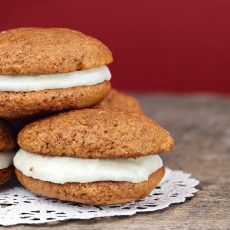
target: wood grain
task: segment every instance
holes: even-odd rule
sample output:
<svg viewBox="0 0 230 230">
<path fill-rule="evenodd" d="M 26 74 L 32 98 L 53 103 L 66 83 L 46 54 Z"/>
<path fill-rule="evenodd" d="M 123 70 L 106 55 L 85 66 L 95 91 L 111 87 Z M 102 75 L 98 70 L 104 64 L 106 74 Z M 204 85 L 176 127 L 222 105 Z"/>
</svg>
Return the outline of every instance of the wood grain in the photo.
<svg viewBox="0 0 230 230">
<path fill-rule="evenodd" d="M 46 229 L 50 228 L 63 230 L 80 229 L 150 229 L 230 229 L 230 129 L 230 98 L 226 97 L 210 96 L 198 95 L 194 96 L 186 95 L 177 96 L 169 95 L 147 95 L 138 97 L 146 114 L 157 120 L 161 124 L 170 130 L 176 141 L 176 146 L 172 153 L 162 154 L 165 164 L 174 169 L 181 169 L 192 174 L 193 176 L 201 181 L 199 187 L 200 191 L 192 198 L 181 204 L 173 205 L 169 208 L 158 212 L 138 214 L 131 217 L 102 218 L 93 220 L 83 220 L 68 221 L 56 224 L 42 225 L 38 227 L 34 226 L 15 226 L 10 229 Z"/>
</svg>

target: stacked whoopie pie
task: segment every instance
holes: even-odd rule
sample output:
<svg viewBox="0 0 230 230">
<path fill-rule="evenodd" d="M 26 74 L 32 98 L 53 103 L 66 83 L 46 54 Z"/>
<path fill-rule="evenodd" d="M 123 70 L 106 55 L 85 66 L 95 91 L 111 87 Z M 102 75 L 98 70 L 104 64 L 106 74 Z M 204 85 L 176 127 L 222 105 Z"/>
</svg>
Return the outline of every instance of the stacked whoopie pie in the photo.
<svg viewBox="0 0 230 230">
<path fill-rule="evenodd" d="M 12 128 L 6 121 L 0 120 L 0 185 L 4 184 L 6 182 L 11 179 L 14 173 L 14 169 L 12 165 L 16 147 L 17 146 L 16 141 L 16 139 L 13 131 Z"/>
<path fill-rule="evenodd" d="M 111 77 L 110 71 L 106 65 L 112 62 L 112 55 L 108 48 L 98 40 L 75 30 L 59 28 L 19 28 L 6 31 L 0 32 L 0 113 L 0 117 L 5 118 L 12 119 L 40 114 L 44 114 L 58 111 L 90 107 L 102 101 L 108 94 L 110 90 L 110 85 L 109 81 Z"/>
<path fill-rule="evenodd" d="M 171 150 L 173 144 L 173 140 L 169 133 L 154 121 L 144 116 L 139 104 L 135 99 L 111 88 L 110 83 L 111 74 L 107 66 L 113 59 L 110 50 L 98 40 L 75 30 L 59 28 L 18 28 L 0 33 L 0 117 L 11 120 L 19 127 L 29 122 L 18 134 L 18 143 L 20 148 L 13 160 L 17 177 L 22 185 L 35 193 L 52 198 L 92 205 L 125 203 L 146 197 L 160 181 L 165 173 L 161 158 L 156 154 Z M 0 146 L 0 153 L 15 149 L 16 145 L 12 136 L 7 148 Z M 4 130 L 5 137 L 9 137 Z M 39 121 L 37 117 L 43 117 Z M 10 167 L 6 163 L 4 167 Z M 8 170 L 12 172 L 12 167 Z"/>
</svg>

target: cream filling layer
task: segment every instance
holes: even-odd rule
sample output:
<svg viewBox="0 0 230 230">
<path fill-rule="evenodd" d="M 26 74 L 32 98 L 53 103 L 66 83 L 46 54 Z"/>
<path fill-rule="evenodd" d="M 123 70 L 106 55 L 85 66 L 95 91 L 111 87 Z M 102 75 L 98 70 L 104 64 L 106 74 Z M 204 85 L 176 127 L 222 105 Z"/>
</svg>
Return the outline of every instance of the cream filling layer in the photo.
<svg viewBox="0 0 230 230">
<path fill-rule="evenodd" d="M 17 76 L 9 75 L 0 75 L 0 91 L 15 92 L 27 92 L 43 90 L 50 89 L 57 89 L 74 87 L 81 86 L 89 86 L 98 84 L 103 82 L 107 80 L 108 82 L 111 78 L 111 74 L 107 66 L 102 66 L 86 70 L 65 73 L 49 74 L 32 76 L 28 75 Z"/>
<path fill-rule="evenodd" d="M 15 152 L 0 152 L 0 170 L 3 169 L 8 168 L 11 164 L 12 166 L 13 160 L 13 158 L 15 154 Z"/>
<path fill-rule="evenodd" d="M 14 166 L 26 176 L 45 181 L 62 184 L 69 182 L 76 182 L 83 183 L 101 181 L 125 181 L 135 183 L 139 183 L 148 180 L 148 177 L 163 166 L 161 158 L 157 155 L 153 155 L 141 157 L 134 159 L 84 159 L 68 157 L 50 156 L 44 156 L 37 154 L 30 153 L 20 149 L 14 158 Z"/>
</svg>

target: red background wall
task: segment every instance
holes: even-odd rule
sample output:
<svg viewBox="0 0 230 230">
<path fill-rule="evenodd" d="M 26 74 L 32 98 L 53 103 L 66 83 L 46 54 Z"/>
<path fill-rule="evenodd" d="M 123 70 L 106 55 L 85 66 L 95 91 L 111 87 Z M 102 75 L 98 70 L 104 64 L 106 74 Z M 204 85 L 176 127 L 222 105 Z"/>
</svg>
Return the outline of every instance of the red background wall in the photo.
<svg viewBox="0 0 230 230">
<path fill-rule="evenodd" d="M 115 61 L 111 66 L 113 77 L 113 86 L 121 89 L 147 91 L 158 90 L 182 92 L 189 91 L 205 91 L 230 93 L 230 0 L 108 0 L 52 0 L 0 0 L 0 30 L 22 26 L 67 27 L 74 28 L 98 38 L 108 45 L 113 52 Z"/>
</svg>

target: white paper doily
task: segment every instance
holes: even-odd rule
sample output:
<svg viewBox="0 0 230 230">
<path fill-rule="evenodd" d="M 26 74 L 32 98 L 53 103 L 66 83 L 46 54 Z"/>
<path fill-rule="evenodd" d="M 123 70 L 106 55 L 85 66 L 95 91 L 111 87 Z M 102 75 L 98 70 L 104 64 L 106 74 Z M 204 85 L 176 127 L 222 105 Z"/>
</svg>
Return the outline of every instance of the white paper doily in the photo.
<svg viewBox="0 0 230 230">
<path fill-rule="evenodd" d="M 195 187 L 200 182 L 194 178 L 190 178 L 191 175 L 182 171 L 176 171 L 166 168 L 166 173 L 163 180 L 158 187 L 154 189 L 152 193 L 147 198 L 134 202 L 123 205 L 97 206 L 88 206 L 76 204 L 77 203 L 64 202 L 41 197 L 31 193 L 17 184 L 16 186 L 9 185 L 0 189 L 0 225 L 8 226 L 18 224 L 36 224 L 73 219 L 88 219 L 100 217 L 106 217 L 130 215 L 141 212 L 147 212 L 154 211 L 166 208 L 171 204 L 184 202 L 186 198 L 191 197 L 198 191 Z"/>
</svg>

